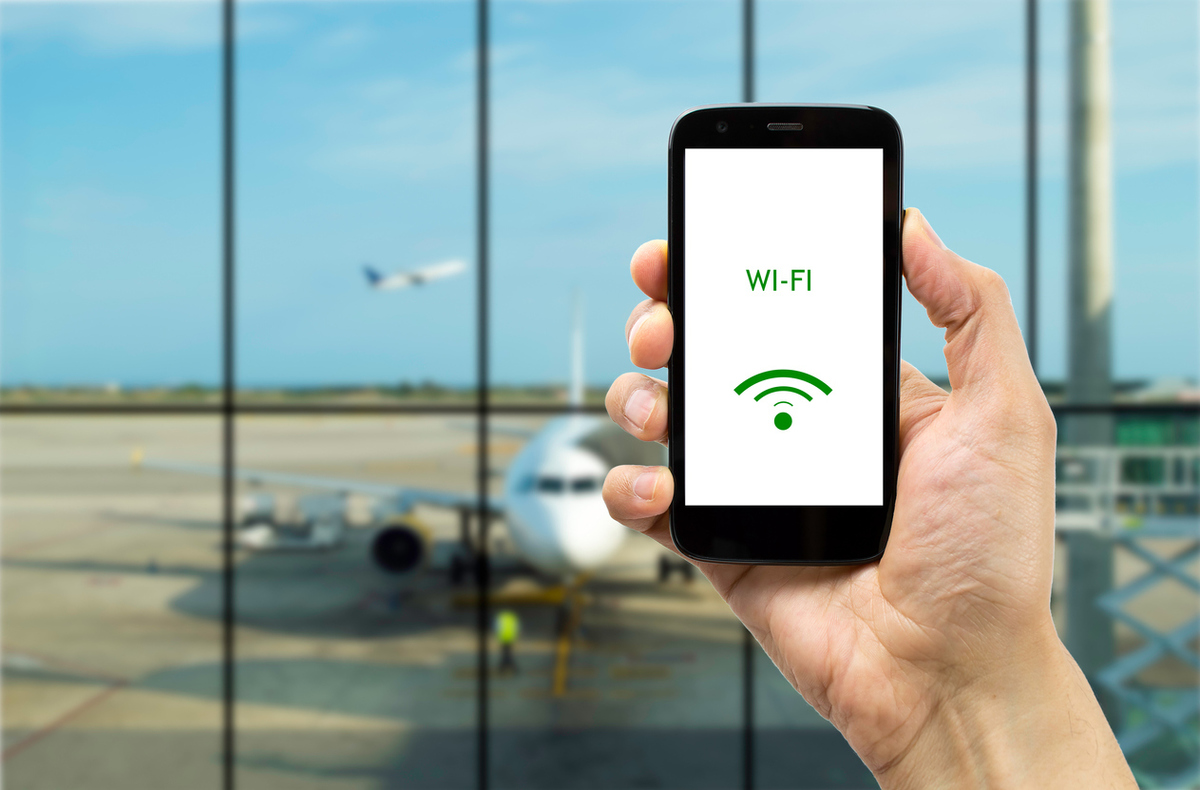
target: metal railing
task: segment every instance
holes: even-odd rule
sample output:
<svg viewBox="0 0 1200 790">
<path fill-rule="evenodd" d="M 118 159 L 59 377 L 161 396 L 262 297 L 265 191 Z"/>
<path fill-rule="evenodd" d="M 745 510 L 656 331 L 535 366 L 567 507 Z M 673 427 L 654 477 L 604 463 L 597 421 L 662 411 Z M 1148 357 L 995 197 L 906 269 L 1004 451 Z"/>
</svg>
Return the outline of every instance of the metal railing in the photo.
<svg viewBox="0 0 1200 790">
<path fill-rule="evenodd" d="M 1104 665 L 1088 678 L 1115 699 L 1119 712 L 1114 725 L 1119 742 L 1143 787 L 1193 787 L 1200 783 L 1200 690 L 1195 685 L 1169 686 L 1144 682 L 1145 671 L 1165 660 L 1174 659 L 1200 673 L 1197 641 L 1200 637 L 1200 583 L 1192 569 L 1200 553 L 1200 447 L 1060 447 L 1057 457 L 1056 527 L 1061 533 L 1088 531 L 1111 540 L 1111 551 L 1125 551 L 1145 564 L 1146 570 L 1130 581 L 1109 588 L 1091 602 L 1092 612 L 1067 612 L 1067 616 L 1091 617 L 1099 610 L 1108 618 L 1105 627 L 1123 624 L 1140 638 L 1141 645 L 1123 655 L 1105 656 Z M 1175 626 L 1164 628 L 1131 611 L 1130 602 L 1164 586 L 1188 593 L 1194 600 L 1183 607 L 1192 614 Z"/>
</svg>

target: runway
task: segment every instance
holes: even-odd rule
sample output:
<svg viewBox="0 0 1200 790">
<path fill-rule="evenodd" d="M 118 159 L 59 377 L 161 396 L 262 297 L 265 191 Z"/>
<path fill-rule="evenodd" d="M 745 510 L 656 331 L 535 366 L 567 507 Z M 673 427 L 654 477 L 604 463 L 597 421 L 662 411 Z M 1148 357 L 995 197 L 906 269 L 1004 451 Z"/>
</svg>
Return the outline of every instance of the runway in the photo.
<svg viewBox="0 0 1200 790">
<path fill-rule="evenodd" d="M 222 692 L 219 480 L 135 468 L 130 455 L 214 465 L 219 461 L 219 421 L 195 417 L 11 417 L 0 423 L 3 510 L 4 780 L 9 790 L 115 788 L 208 788 L 220 785 Z M 369 562 L 368 500 L 350 502 L 351 529 L 340 548 L 322 553 L 254 553 L 239 549 L 236 567 L 236 769 L 239 788 L 463 788 L 476 786 L 477 646 L 473 610 L 457 605 L 447 575 L 438 569 L 411 577 L 387 576 Z M 494 644 L 489 679 L 489 783 L 497 788 L 737 787 L 743 776 L 742 628 L 705 581 L 656 581 L 660 546 L 632 533 L 617 556 L 588 583 L 559 689 L 555 669 L 561 658 L 557 608 L 519 605 L 522 634 L 516 650 L 518 674 L 499 675 Z M 461 491 L 475 490 L 474 423 L 463 417 L 285 417 L 242 417 L 237 424 L 239 464 L 245 467 Z M 755 770 L 761 787 L 874 787 L 871 777 L 837 733 L 801 700 L 761 654 L 755 674 Z M 552 581 L 504 573 L 507 546 L 502 521 L 493 530 L 499 593 L 539 589 Z M 416 513 L 446 545 L 458 538 L 458 515 L 424 507 Z M 521 441 L 498 435 L 492 445 L 494 488 Z M 275 486 L 264 489 L 284 497 L 300 493 Z M 536 428 L 540 419 L 511 421 Z"/>
</svg>

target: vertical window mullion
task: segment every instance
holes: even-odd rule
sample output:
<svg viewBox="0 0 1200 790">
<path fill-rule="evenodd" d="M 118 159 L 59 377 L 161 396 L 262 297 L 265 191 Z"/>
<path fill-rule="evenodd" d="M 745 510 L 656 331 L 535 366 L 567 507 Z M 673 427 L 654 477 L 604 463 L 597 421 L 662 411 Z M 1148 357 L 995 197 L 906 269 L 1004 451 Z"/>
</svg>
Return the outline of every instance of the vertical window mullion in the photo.
<svg viewBox="0 0 1200 790">
<path fill-rule="evenodd" d="M 235 367 L 235 302 L 234 298 L 235 272 L 235 170 L 235 116 L 235 57 L 235 0 L 223 0 L 222 5 L 222 406 L 222 690 L 222 775 L 224 790 L 233 790 L 235 753 L 234 622 L 234 559 Z"/>
<path fill-rule="evenodd" d="M 1026 0 L 1025 9 L 1025 94 L 1026 106 L 1025 121 L 1026 145 L 1025 149 L 1026 269 L 1026 310 L 1025 333 L 1028 353 L 1035 375 L 1038 369 L 1038 51 L 1038 33 L 1037 0 Z"/>
<path fill-rule="evenodd" d="M 489 117 L 488 0 L 477 0 L 477 108 L 476 238 L 477 283 L 477 451 L 478 535 L 476 559 L 478 652 L 477 711 L 477 756 L 478 788 L 485 790 L 489 785 L 488 736 L 488 688 L 489 570 L 488 541 L 489 513 L 488 496 L 489 474 L 488 419 L 489 415 L 488 320 L 489 283 L 488 279 L 489 223 L 488 135 Z"/>
</svg>

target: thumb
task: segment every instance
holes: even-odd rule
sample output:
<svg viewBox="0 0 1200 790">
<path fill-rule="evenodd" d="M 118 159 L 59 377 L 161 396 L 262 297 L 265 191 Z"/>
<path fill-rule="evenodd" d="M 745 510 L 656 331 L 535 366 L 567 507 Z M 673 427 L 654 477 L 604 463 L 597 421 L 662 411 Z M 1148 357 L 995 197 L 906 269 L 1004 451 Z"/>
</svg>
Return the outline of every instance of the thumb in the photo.
<svg viewBox="0 0 1200 790">
<path fill-rule="evenodd" d="M 909 209 L 905 212 L 902 241 L 903 268 L 908 289 L 926 310 L 932 323 L 945 330 L 945 353 L 951 389 L 971 396 L 974 391 L 986 393 L 1012 392 L 1044 398 L 1032 369 L 1007 287 L 1001 277 L 992 270 L 968 261 L 947 249 L 919 210 Z"/>
</svg>

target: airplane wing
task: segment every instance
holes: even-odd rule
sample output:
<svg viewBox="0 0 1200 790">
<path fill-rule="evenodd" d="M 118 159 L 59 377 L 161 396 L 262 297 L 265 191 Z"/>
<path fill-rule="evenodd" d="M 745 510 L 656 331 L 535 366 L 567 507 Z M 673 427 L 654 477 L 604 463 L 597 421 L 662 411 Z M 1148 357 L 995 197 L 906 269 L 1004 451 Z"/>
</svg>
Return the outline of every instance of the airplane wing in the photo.
<svg viewBox="0 0 1200 790">
<path fill-rule="evenodd" d="M 488 430 L 489 435 L 514 437 L 512 438 L 533 439 L 541 429 L 527 426 L 504 424 L 499 424 L 489 421 Z M 452 427 L 473 433 L 477 430 L 477 424 L 473 422 L 453 422 Z"/>
<path fill-rule="evenodd" d="M 346 480 L 280 472 L 254 470 L 235 466 L 234 478 L 254 484 L 272 483 L 297 487 L 331 491 L 342 494 L 357 493 L 373 497 L 394 499 L 402 511 L 419 504 L 456 509 L 475 509 L 478 505 L 477 494 L 414 488 L 362 481 Z M 216 477 L 223 476 L 221 467 L 162 460 L 145 460 L 140 464 L 142 468 Z M 495 515 L 502 515 L 504 511 L 503 498 L 489 496 L 489 510 Z"/>
</svg>

